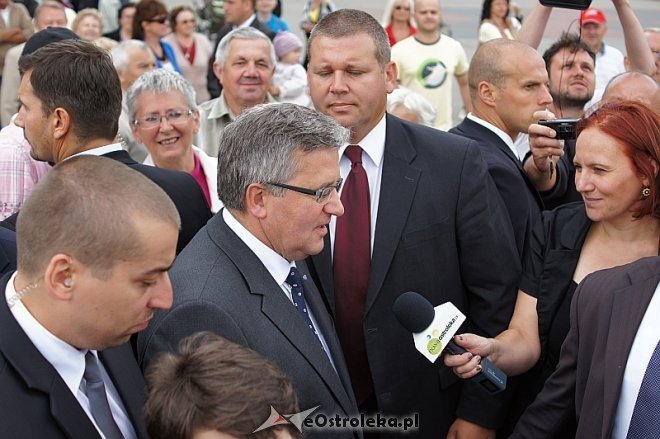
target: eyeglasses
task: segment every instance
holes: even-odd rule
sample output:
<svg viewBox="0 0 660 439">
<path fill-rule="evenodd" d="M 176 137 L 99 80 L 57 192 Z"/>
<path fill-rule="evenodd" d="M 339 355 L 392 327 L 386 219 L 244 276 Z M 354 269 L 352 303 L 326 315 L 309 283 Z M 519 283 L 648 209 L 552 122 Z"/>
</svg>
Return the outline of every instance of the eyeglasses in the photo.
<svg viewBox="0 0 660 439">
<path fill-rule="evenodd" d="M 288 185 L 283 183 L 279 183 L 269 182 L 267 184 L 278 187 L 290 190 L 304 194 L 316 197 L 316 202 L 320 204 L 325 204 L 334 191 L 338 192 L 341 188 L 343 181 L 340 177 L 336 185 L 328 186 L 320 188 L 315 190 L 296 186 Z"/>
<path fill-rule="evenodd" d="M 398 5 L 393 8 L 396 10 L 403 10 L 410 11 L 410 7 L 406 6 Z"/>
<path fill-rule="evenodd" d="M 163 16 L 161 17 L 157 17 L 152 19 L 146 20 L 149 22 L 154 22 L 162 24 L 166 23 L 169 20 L 167 16 Z"/>
<path fill-rule="evenodd" d="M 135 119 L 133 123 L 138 126 L 142 127 L 144 129 L 151 129 L 159 127 L 164 117 L 170 125 L 177 124 L 185 123 L 194 113 L 192 109 L 184 110 L 179 110 L 176 109 L 168 111 L 165 115 L 155 114 L 149 114 Z"/>
</svg>

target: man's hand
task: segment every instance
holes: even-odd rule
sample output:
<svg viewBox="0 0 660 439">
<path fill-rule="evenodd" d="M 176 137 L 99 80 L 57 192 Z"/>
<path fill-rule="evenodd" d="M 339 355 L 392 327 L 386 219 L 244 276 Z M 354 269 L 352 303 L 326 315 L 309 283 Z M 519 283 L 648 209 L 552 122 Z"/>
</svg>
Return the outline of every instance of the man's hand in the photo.
<svg viewBox="0 0 660 439">
<path fill-rule="evenodd" d="M 457 418 L 451 426 L 447 435 L 447 439 L 493 439 L 497 436 L 495 430 L 488 429 L 484 427 L 472 423 L 459 418 Z"/>
<path fill-rule="evenodd" d="M 532 159 L 525 162 L 524 167 L 530 179 L 538 191 L 546 191 L 550 190 L 554 187 L 556 180 L 556 173 L 553 172 L 558 160 L 564 153 L 564 141 L 555 139 L 556 132 L 550 128 L 536 123 L 540 120 L 553 120 L 557 117 L 551 112 L 542 110 L 534 112 L 533 117 L 534 123 L 529 126 L 528 131 L 530 148 L 532 155 Z"/>
</svg>

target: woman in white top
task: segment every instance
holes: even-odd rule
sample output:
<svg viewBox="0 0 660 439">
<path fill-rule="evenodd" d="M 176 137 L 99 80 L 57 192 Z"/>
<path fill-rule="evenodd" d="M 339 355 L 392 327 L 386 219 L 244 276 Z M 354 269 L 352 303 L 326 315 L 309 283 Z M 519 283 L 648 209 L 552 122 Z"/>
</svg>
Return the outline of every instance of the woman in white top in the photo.
<svg viewBox="0 0 660 439">
<path fill-rule="evenodd" d="M 127 91 L 127 104 L 132 131 L 136 141 L 145 145 L 149 153 L 144 163 L 158 167 L 187 172 L 198 182 L 213 213 L 217 212 L 222 206 L 217 194 L 217 158 L 211 157 L 192 144 L 193 135 L 199 130 L 200 117 L 195 98 L 195 92 L 191 84 L 182 76 L 168 69 L 155 69 L 140 76 Z"/>
<path fill-rule="evenodd" d="M 521 26 L 520 21 L 516 18 L 509 15 L 509 0 L 485 0 L 483 4 L 481 19 L 481 23 L 478 32 L 478 38 L 480 44 L 493 39 L 500 38 L 514 39 Z"/>
</svg>

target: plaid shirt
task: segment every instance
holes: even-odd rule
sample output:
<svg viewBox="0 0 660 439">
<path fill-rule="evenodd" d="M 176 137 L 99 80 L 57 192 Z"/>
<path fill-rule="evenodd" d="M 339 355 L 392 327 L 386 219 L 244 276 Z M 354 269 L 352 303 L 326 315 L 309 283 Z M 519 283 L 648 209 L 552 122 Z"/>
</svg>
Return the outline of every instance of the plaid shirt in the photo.
<svg viewBox="0 0 660 439">
<path fill-rule="evenodd" d="M 35 184 L 52 168 L 47 163 L 34 160 L 29 153 L 31 148 L 24 136 L 23 129 L 15 125 L 13 121 L 0 131 L 0 219 L 3 219 L 19 211 L 22 205 L 33 189 Z"/>
</svg>

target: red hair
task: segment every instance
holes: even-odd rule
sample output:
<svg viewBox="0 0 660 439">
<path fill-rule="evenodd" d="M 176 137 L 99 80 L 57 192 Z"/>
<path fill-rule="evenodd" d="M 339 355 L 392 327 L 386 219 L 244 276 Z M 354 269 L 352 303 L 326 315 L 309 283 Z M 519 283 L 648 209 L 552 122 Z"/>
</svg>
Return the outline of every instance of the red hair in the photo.
<svg viewBox="0 0 660 439">
<path fill-rule="evenodd" d="M 660 170 L 660 114 L 655 110 L 639 102 L 627 101 L 620 101 L 603 105 L 590 116 L 580 121 L 577 128 L 578 137 L 583 130 L 590 128 L 595 128 L 616 139 L 624 146 L 623 153 L 631 159 L 639 176 L 648 179 L 650 192 L 649 196 L 642 198 L 634 215 L 637 219 L 647 214 L 660 219 L 660 180 L 657 175 Z"/>
</svg>

